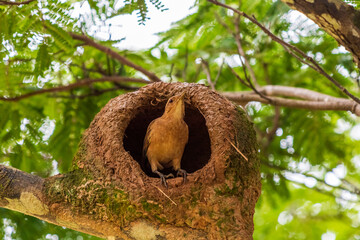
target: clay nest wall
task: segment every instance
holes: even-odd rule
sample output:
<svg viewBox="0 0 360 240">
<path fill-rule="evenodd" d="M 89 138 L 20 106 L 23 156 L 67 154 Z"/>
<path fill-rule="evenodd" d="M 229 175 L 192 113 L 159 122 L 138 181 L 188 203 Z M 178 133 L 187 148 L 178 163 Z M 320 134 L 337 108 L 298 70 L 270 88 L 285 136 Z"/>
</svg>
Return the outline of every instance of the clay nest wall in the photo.
<svg viewBox="0 0 360 240">
<path fill-rule="evenodd" d="M 95 177 L 110 179 L 117 182 L 131 192 L 147 190 L 149 194 L 149 185 L 156 185 L 161 186 L 159 177 L 151 172 L 147 160 L 143 158 L 142 153 L 143 143 L 147 128 L 150 122 L 163 114 L 166 103 L 170 97 L 180 93 L 186 91 L 185 121 L 189 128 L 189 140 L 184 152 L 181 165 L 189 174 L 187 184 L 182 184 L 182 177 L 168 179 L 169 191 L 176 195 L 180 187 L 183 194 L 186 189 L 190 190 L 192 183 L 210 184 L 224 181 L 230 157 L 238 150 L 247 155 L 249 162 L 237 155 L 241 163 L 241 167 L 255 170 L 258 166 L 258 160 L 256 154 L 256 144 L 253 138 L 254 132 L 250 123 L 242 110 L 238 108 L 222 96 L 202 85 L 183 83 L 155 83 L 146 86 L 135 92 L 121 95 L 111 100 L 96 116 L 84 134 L 74 161 L 76 166 L 87 170 Z M 238 145 L 235 149 L 231 143 Z M 251 171 L 246 175 L 254 175 Z M 255 175 L 258 179 L 259 171 Z"/>
<path fill-rule="evenodd" d="M 228 237 L 239 239 L 251 239 L 253 231 L 253 216 L 256 202 L 260 194 L 261 187 L 260 178 L 260 165 L 257 152 L 258 151 L 253 124 L 249 121 L 245 112 L 217 93 L 202 85 L 183 83 L 154 83 L 144 87 L 137 91 L 119 96 L 111 100 L 96 116 L 90 126 L 85 132 L 74 160 L 75 167 L 82 169 L 100 182 L 104 180 L 110 181 L 128 194 L 129 201 L 135 206 L 140 216 L 145 216 L 159 229 L 165 224 L 197 230 L 204 235 L 204 239 L 224 239 Z M 142 158 L 142 150 L 145 133 L 150 122 L 163 114 L 166 103 L 169 98 L 186 90 L 186 98 L 185 121 L 189 128 L 189 140 L 186 146 L 182 161 L 182 166 L 189 174 L 187 183 L 183 184 L 181 177 L 166 180 L 170 188 L 166 189 L 161 185 L 159 178 L 151 173 L 146 160 Z M 168 232 L 168 239 L 178 239 L 178 229 L 172 233 Z M 131 226 L 130 221 L 122 226 Z M 115 216 L 121 215 L 116 209 Z M 248 160 L 241 156 L 240 152 L 245 155 Z"/>
</svg>

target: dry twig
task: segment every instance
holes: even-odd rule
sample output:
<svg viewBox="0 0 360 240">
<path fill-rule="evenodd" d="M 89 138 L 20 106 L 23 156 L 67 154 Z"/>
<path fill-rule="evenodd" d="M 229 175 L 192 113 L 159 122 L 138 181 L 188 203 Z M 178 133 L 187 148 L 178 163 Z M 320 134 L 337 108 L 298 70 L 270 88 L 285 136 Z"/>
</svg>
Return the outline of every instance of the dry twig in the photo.
<svg viewBox="0 0 360 240">
<path fill-rule="evenodd" d="M 176 206 L 177 206 L 177 203 L 174 201 L 164 192 L 158 187 L 152 184 L 151 185 L 156 188 L 166 197 Z"/>
<path fill-rule="evenodd" d="M 227 139 L 234 149 L 247 161 L 248 161 L 248 158 L 234 145 L 227 137 Z"/>
</svg>

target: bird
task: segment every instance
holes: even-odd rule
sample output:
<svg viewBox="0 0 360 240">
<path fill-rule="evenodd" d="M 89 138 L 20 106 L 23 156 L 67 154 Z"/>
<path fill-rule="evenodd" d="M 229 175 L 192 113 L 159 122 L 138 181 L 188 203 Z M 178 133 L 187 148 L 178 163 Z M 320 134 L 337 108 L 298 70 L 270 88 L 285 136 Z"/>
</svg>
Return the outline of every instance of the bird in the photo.
<svg viewBox="0 0 360 240">
<path fill-rule="evenodd" d="M 180 94 L 174 96 L 168 99 L 164 112 L 162 116 L 153 120 L 148 126 L 144 140 L 143 149 L 143 155 L 146 156 L 149 162 L 152 172 L 158 175 L 161 179 L 161 183 L 168 189 L 166 179 L 170 177 L 174 177 L 173 174 L 165 175 L 158 170 L 172 167 L 177 172 L 177 176 L 182 175 L 184 184 L 186 181 L 187 173 L 185 169 L 181 169 L 181 161 L 184 150 L 187 143 L 189 134 L 188 127 L 184 120 L 185 110 L 185 104 L 184 100 L 185 96 L 185 91 Z"/>
</svg>

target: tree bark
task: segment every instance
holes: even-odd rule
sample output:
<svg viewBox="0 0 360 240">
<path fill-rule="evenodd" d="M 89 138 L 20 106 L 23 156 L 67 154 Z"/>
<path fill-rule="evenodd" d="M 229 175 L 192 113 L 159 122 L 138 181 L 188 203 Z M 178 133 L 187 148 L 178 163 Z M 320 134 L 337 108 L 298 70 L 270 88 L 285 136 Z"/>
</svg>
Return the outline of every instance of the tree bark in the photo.
<svg viewBox="0 0 360 240">
<path fill-rule="evenodd" d="M 353 56 L 355 62 L 360 69 L 360 11 L 340 0 L 281 0 L 292 8 L 301 12 L 312 20 L 334 38 L 335 38 L 337 42 L 346 48 Z"/>
<path fill-rule="evenodd" d="M 46 179 L 9 167 L 0 164 L 0 207 L 23 213 L 51 223 L 69 228 L 92 235 L 100 237 L 105 237 L 110 233 L 119 232 L 114 224 L 107 222 L 102 222 L 101 225 L 90 216 L 86 214 L 74 214 L 72 208 L 66 201 L 60 202 L 54 202 L 54 199 L 49 198 L 48 191 L 50 186 L 54 187 L 61 181 L 65 179 L 78 174 L 58 175 L 58 176 Z"/>
</svg>

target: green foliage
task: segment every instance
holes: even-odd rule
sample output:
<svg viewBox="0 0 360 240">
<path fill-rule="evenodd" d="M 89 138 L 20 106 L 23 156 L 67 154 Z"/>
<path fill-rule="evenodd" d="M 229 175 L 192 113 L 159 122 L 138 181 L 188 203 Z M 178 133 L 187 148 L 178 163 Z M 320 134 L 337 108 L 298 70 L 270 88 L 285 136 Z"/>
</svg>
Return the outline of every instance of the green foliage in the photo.
<svg viewBox="0 0 360 240">
<path fill-rule="evenodd" d="M 246 109 L 257 130 L 262 164 L 262 194 L 256 209 L 254 239 L 320 239 L 325 232 L 333 232 L 337 239 L 359 239 L 359 204 L 350 200 L 359 198 L 359 194 L 345 184 L 345 180 L 356 186 L 360 185 L 360 154 L 359 141 L 351 135 L 355 125 L 359 126 L 359 119 L 347 112 L 333 111 L 311 111 L 302 109 L 280 108 L 278 123 L 276 119 L 277 111 L 274 106 L 250 102 Z M 99 26 L 121 14 L 137 14 L 139 24 L 146 24 L 150 4 L 161 12 L 166 10 L 166 2 L 157 0 L 142 1 L 126 0 L 119 5 L 117 1 L 52 1 L 39 0 L 20 6 L 0 6 L 0 96 L 10 98 L 41 90 L 75 83 L 80 80 L 105 76 L 137 76 L 135 70 L 121 64 L 100 51 L 72 39 L 68 32 L 83 32 L 89 35 L 94 35 L 93 26 Z M 57 172 L 64 173 L 69 171 L 82 134 L 98 111 L 112 98 L 139 84 L 118 85 L 111 83 L 98 83 L 66 91 L 35 95 L 18 101 L 0 101 L 0 162 L 43 177 L 50 176 Z M 180 81 L 207 84 L 207 77 L 199 63 L 200 58 L 208 62 L 212 80 L 217 78 L 216 87 L 218 91 L 251 91 L 237 79 L 226 64 L 230 64 L 243 79 L 245 75 L 239 60 L 236 43 L 232 33 L 235 29 L 234 16 L 231 12 L 202 0 L 196 2 L 196 12 L 173 24 L 171 29 L 159 34 L 160 40 L 153 48 L 136 52 L 115 50 L 131 61 L 155 73 L 166 81 Z M 359 95 L 359 89 L 354 80 L 359 73 L 353 62 L 350 54 L 341 50 L 334 39 L 303 17 L 298 16 L 280 1 L 240 1 L 227 0 L 226 3 L 254 16 L 274 33 L 316 59 L 328 73 L 354 94 Z M 324 77 L 298 61 L 257 27 L 242 17 L 239 24 L 242 45 L 260 85 L 279 85 L 305 88 L 338 97 L 346 97 Z M 10 236 L 15 239 L 45 239 L 47 234 L 56 234 L 61 239 L 75 239 L 78 235 L 88 239 L 96 239 L 0 208 L 0 239 L 6 234 L 4 228 L 10 225 L 16 230 Z M 340 166 L 345 167 L 345 176 L 337 178 L 342 182 L 333 186 L 326 181 L 326 177 Z M 78 4 L 88 5 L 90 13 L 79 16 L 72 12 Z M 122 41 L 109 39 L 97 42 L 110 48 Z M 34 229 L 30 238 L 29 232 L 22 229 Z"/>
</svg>

